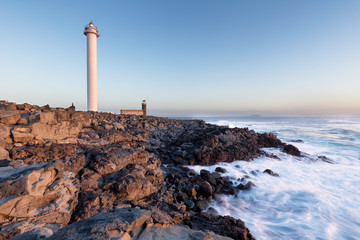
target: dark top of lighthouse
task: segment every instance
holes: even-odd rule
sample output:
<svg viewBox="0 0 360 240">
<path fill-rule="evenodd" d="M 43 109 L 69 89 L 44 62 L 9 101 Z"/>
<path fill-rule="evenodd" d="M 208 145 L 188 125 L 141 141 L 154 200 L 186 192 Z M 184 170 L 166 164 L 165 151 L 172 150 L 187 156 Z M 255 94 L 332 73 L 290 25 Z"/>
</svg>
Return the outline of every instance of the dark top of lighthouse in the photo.
<svg viewBox="0 0 360 240">
<path fill-rule="evenodd" d="M 96 35 L 98 38 L 100 35 L 98 31 L 98 28 L 96 27 L 92 21 L 87 25 L 85 26 L 84 35 L 86 35 L 90 33 L 92 33 Z"/>
</svg>

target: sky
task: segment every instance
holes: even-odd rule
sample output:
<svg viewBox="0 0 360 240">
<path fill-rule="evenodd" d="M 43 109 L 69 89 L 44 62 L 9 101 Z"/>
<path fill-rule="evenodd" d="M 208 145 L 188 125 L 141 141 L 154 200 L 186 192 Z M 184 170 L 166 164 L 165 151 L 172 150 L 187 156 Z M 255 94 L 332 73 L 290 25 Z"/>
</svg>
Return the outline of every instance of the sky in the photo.
<svg viewBox="0 0 360 240">
<path fill-rule="evenodd" d="M 0 20 L 1 24 L 0 53 L 0 98 L 19 103 L 27 102 L 38 105 L 49 104 L 54 107 L 67 107 L 74 103 L 78 110 L 86 110 L 87 99 L 86 38 L 83 33 L 84 27 L 92 20 L 99 30 L 100 36 L 97 40 L 98 68 L 98 110 L 118 112 L 122 109 L 141 109 L 141 100 L 146 99 L 149 114 L 164 116 L 239 116 L 250 114 L 271 115 L 339 115 L 360 116 L 360 0 L 334 0 L 243 0 L 190 0 L 78 1 L 0 0 Z"/>
</svg>

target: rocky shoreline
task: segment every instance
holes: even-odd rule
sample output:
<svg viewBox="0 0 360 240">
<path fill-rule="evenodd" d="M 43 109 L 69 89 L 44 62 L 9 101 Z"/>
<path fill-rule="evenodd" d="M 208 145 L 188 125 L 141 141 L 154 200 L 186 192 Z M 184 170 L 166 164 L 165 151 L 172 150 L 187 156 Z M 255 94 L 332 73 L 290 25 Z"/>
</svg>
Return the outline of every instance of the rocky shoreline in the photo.
<svg viewBox="0 0 360 240">
<path fill-rule="evenodd" d="M 219 168 L 213 173 L 203 170 L 198 174 L 185 166 L 192 165 L 213 165 L 220 162 L 231 162 L 237 160 L 250 161 L 256 157 L 267 154 L 260 148 L 269 147 L 279 148 L 288 154 L 299 156 L 300 152 L 296 147 L 283 143 L 273 134 L 260 134 L 246 128 L 230 128 L 211 125 L 199 120 L 179 120 L 164 118 L 121 115 L 106 113 L 76 111 L 74 106 L 67 108 L 51 108 L 47 105 L 42 107 L 28 104 L 18 104 L 0 101 L 0 239 L 181 239 L 254 239 L 242 221 L 228 216 L 219 216 L 211 209 L 205 212 L 211 200 L 222 194 L 239 194 L 243 191 L 250 190 L 253 185 L 250 178 L 241 180 L 241 184 L 236 185 L 227 177 L 221 176 L 225 169 Z M 277 177 L 269 168 L 263 172 Z"/>
</svg>

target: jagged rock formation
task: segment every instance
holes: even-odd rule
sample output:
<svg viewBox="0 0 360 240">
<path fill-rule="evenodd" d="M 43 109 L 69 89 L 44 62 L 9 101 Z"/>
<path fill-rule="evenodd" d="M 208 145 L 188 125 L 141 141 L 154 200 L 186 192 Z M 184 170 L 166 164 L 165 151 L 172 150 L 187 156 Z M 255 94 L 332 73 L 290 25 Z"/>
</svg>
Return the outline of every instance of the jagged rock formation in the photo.
<svg viewBox="0 0 360 240">
<path fill-rule="evenodd" d="M 40 238 L 59 239 L 88 239 L 92 238 L 111 239 L 176 239 L 181 236 L 185 239 L 243 239 L 253 239 L 243 222 L 229 217 L 216 216 L 201 212 L 207 208 L 210 200 L 216 198 L 217 194 L 239 194 L 253 186 L 250 181 L 241 183 L 237 186 L 228 178 L 222 176 L 223 170 L 212 173 L 203 170 L 200 175 L 188 169 L 185 165 L 211 165 L 222 161 L 229 162 L 236 160 L 251 161 L 254 157 L 264 154 L 261 147 L 279 147 L 290 154 L 297 155 L 301 154 L 294 146 L 283 143 L 272 134 L 258 134 L 251 130 L 213 126 L 199 120 L 178 120 L 154 117 L 130 116 L 107 113 L 81 112 L 72 107 L 66 109 L 34 106 L 29 104 L 18 104 L 0 101 L 0 239 L 36 239 Z"/>
</svg>

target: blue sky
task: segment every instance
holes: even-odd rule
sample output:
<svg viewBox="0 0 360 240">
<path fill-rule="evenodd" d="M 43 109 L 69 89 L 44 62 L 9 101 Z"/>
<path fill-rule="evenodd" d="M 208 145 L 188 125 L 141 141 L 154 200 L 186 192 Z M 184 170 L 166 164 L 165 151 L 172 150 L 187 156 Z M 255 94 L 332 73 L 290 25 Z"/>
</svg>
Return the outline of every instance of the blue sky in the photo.
<svg viewBox="0 0 360 240">
<path fill-rule="evenodd" d="M 98 100 L 99 110 L 119 112 L 119 109 L 140 108 L 142 99 L 147 99 L 150 114 L 170 116 L 204 116 L 257 114 L 272 115 L 300 115 L 337 114 L 360 115 L 360 1 L 304 0 L 283 0 L 213 1 L 209 0 L 115 1 L 4 1 L 0 2 L 0 19 L 2 31 L 0 42 L 0 98 L 20 103 L 25 102 L 35 104 L 68 107 L 73 101 L 78 109 L 86 110 L 86 38 L 83 34 L 84 27 L 92 19 L 102 35 L 98 39 Z"/>
</svg>

